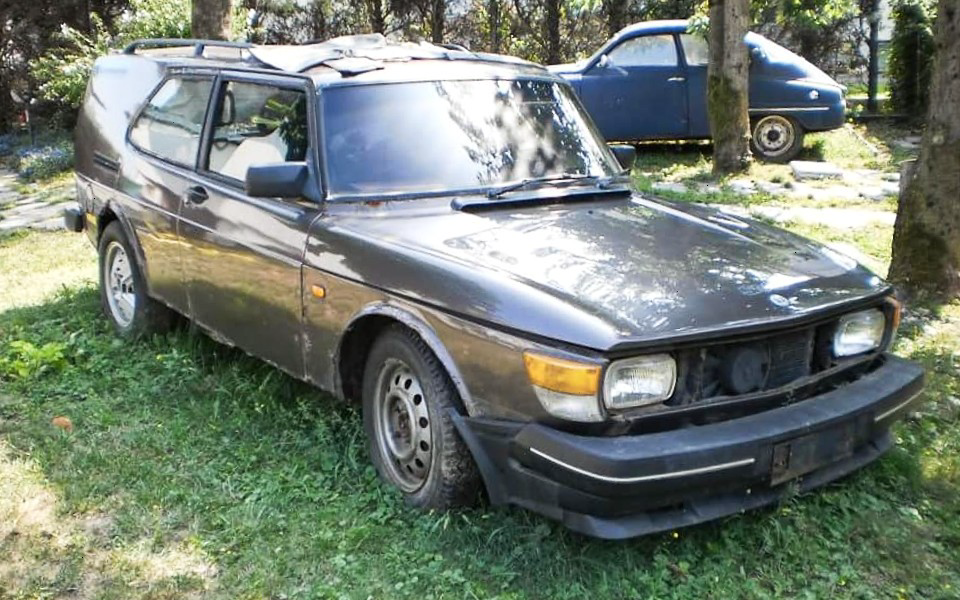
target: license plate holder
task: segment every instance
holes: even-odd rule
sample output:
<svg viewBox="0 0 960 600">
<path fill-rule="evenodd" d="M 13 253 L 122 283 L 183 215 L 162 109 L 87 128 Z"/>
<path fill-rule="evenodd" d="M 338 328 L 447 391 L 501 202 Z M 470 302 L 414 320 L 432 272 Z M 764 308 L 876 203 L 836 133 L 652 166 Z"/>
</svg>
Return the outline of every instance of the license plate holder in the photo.
<svg viewBox="0 0 960 600">
<path fill-rule="evenodd" d="M 841 426 L 834 427 L 788 440 L 774 445 L 771 469 L 771 485 L 775 486 L 806 474 L 826 465 L 842 460 L 853 454 L 856 438 L 856 423 L 848 423 Z"/>
</svg>

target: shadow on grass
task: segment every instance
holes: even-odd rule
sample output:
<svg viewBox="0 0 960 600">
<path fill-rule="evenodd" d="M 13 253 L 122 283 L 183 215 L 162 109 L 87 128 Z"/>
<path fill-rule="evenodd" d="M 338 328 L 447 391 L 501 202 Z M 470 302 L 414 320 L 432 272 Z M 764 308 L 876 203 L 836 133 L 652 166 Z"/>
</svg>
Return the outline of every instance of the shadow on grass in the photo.
<svg viewBox="0 0 960 600">
<path fill-rule="evenodd" d="M 359 411 L 336 401 L 238 351 L 230 350 L 187 330 L 137 343 L 117 341 L 99 315 L 94 290 L 67 291 L 47 304 L 0 313 L 0 350 L 12 340 L 60 344 L 66 366 L 4 382 L 0 410 L 0 438 L 11 446 L 18 461 L 29 457 L 39 480 L 28 483 L 55 495 L 59 513 L 82 524 L 99 515 L 105 518 L 103 537 L 81 537 L 78 548 L 110 549 L 103 560 L 81 560 L 50 545 L 40 549 L 58 567 L 34 580 L 26 590 L 83 590 L 98 574 L 107 576 L 116 597 L 213 593 L 227 597 L 446 597 L 581 598 L 587 595 L 641 597 L 756 597 L 810 593 L 818 597 L 863 597 L 902 587 L 907 595 L 929 596 L 960 583 L 955 555 L 946 542 L 956 541 L 957 523 L 946 520 L 953 505 L 930 493 L 919 456 L 927 435 L 921 422 L 900 428 L 918 437 L 879 465 L 820 492 L 787 500 L 782 506 L 679 532 L 620 543 L 607 543 L 580 537 L 551 522 L 518 509 L 480 509 L 428 515 L 406 508 L 397 494 L 381 486 L 369 464 Z M 188 551 L 205 569 L 202 576 L 171 568 L 169 578 L 149 579 L 149 567 L 130 559 L 140 548 L 158 558 Z M 69 415 L 75 428 L 68 434 L 49 425 L 53 415 Z"/>
</svg>

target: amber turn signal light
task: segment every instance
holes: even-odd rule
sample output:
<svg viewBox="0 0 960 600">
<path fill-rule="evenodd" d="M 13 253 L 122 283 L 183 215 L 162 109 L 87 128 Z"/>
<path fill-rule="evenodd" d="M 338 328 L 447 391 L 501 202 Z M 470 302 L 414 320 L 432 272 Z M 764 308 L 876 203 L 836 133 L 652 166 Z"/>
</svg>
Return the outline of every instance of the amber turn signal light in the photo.
<svg viewBox="0 0 960 600">
<path fill-rule="evenodd" d="M 548 390 L 578 396 L 585 396 L 596 395 L 599 388 L 601 369 L 600 365 L 579 362 L 530 352 L 524 352 L 524 362 L 529 379 L 532 384 Z"/>
</svg>

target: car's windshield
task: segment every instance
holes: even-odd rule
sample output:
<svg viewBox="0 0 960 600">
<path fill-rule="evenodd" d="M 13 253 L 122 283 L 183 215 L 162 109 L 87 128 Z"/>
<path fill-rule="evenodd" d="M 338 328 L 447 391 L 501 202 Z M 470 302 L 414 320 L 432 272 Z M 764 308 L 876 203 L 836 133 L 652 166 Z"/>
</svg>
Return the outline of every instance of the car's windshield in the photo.
<svg viewBox="0 0 960 600">
<path fill-rule="evenodd" d="M 329 188 L 332 195 L 393 194 L 475 189 L 528 179 L 581 174 L 602 177 L 616 174 L 619 170 L 615 160 L 566 86 L 539 80 L 440 81 L 334 87 L 323 91 L 323 129 Z"/>
</svg>

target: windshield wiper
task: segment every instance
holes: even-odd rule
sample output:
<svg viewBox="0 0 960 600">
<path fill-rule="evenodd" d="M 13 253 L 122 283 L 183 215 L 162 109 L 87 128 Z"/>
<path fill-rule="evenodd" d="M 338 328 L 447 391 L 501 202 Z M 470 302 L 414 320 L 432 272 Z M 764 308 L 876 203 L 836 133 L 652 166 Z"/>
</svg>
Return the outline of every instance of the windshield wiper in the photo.
<svg viewBox="0 0 960 600">
<path fill-rule="evenodd" d="M 535 184 L 556 183 L 561 183 L 583 181 L 595 182 L 598 187 L 602 189 L 619 180 L 619 176 L 602 177 L 595 175 L 571 173 L 558 174 L 540 177 L 524 179 L 521 181 L 490 188 L 487 192 L 487 197 L 491 199 L 498 198 L 504 194 L 513 191 L 525 188 Z"/>
</svg>

